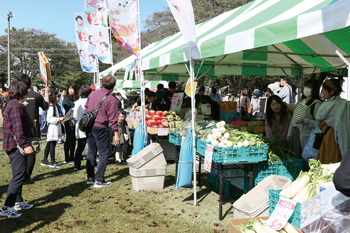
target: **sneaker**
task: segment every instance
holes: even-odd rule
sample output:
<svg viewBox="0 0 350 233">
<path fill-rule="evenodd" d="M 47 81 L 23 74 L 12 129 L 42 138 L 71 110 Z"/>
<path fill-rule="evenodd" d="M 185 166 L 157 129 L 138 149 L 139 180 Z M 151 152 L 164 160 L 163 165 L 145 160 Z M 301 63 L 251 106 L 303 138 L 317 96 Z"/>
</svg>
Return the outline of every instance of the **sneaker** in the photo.
<svg viewBox="0 0 350 233">
<path fill-rule="evenodd" d="M 56 163 L 50 163 L 49 167 L 54 168 L 62 168 L 63 166 L 55 162 Z"/>
<path fill-rule="evenodd" d="M 50 163 L 46 161 L 42 161 L 40 165 L 43 166 L 49 166 L 50 164 Z"/>
<path fill-rule="evenodd" d="M 74 164 L 74 161 L 69 161 L 68 164 Z"/>
<path fill-rule="evenodd" d="M 110 186 L 112 183 L 113 182 L 101 182 L 95 181 L 94 187 L 97 188 L 101 188 Z"/>
<path fill-rule="evenodd" d="M 94 183 L 94 179 L 90 177 L 87 179 L 87 180 L 86 184 L 91 185 Z"/>
<path fill-rule="evenodd" d="M 124 166 L 128 164 L 127 163 L 126 161 L 120 161 L 122 162 L 117 161 L 116 164 L 116 165 L 120 165 Z"/>
<path fill-rule="evenodd" d="M 70 162 L 65 160 L 64 159 L 63 164 L 68 164 Z"/>
<path fill-rule="evenodd" d="M 21 216 L 21 214 L 17 212 L 14 208 L 15 207 L 9 207 L 5 209 L 3 206 L 0 210 L 0 216 L 4 216 L 10 218 L 17 218 Z"/>
<path fill-rule="evenodd" d="M 24 201 L 20 202 L 15 203 L 14 210 L 19 211 L 19 210 L 30 209 L 33 207 L 33 204 L 29 204 Z"/>
<path fill-rule="evenodd" d="M 74 167 L 74 169 L 75 171 L 82 170 L 82 167 L 76 168 L 78 167 Z"/>
</svg>

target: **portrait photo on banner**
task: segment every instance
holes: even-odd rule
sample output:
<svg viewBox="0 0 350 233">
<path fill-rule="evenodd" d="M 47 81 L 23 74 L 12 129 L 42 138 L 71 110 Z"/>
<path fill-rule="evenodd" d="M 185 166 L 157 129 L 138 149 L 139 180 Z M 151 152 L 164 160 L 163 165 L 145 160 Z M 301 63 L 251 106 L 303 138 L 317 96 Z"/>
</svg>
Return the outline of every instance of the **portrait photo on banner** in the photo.
<svg viewBox="0 0 350 233">
<path fill-rule="evenodd" d="M 92 28 L 101 26 L 103 27 L 107 27 L 107 9 L 106 0 L 84 0 L 84 14 L 85 28 Z"/>
<path fill-rule="evenodd" d="M 95 37 L 94 37 L 96 44 L 96 54 L 99 60 L 104 63 L 112 63 L 111 48 L 109 42 L 109 38 L 108 29 L 106 28 L 102 28 L 99 30 L 97 30 L 96 35 L 94 32 Z"/>
<path fill-rule="evenodd" d="M 80 61 L 81 67 L 84 72 L 90 72 L 90 73 L 99 71 L 97 69 L 96 58 L 97 58 L 95 54 L 90 54 L 88 51 L 88 47 L 87 43 L 82 43 L 84 44 L 77 44 L 78 48 Z"/>
</svg>

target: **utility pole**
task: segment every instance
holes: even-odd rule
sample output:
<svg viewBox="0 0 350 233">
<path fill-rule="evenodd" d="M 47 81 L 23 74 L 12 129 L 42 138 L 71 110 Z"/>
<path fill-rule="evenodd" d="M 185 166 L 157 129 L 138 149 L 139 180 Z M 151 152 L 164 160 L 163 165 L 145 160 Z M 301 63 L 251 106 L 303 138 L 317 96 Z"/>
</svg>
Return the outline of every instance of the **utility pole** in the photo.
<svg viewBox="0 0 350 233">
<path fill-rule="evenodd" d="M 10 69 L 11 71 L 10 66 L 10 19 L 15 16 L 11 13 L 13 12 L 8 11 L 7 15 L 8 23 L 8 89 L 10 86 Z"/>
</svg>

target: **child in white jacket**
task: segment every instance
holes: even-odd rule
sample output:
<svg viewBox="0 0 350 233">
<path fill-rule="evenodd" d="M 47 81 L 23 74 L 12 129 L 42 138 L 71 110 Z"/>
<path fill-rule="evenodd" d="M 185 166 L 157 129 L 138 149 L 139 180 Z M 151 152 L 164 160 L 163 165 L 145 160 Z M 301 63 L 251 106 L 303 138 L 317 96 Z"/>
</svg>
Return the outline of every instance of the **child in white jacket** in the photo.
<svg viewBox="0 0 350 233">
<path fill-rule="evenodd" d="M 50 103 L 49 108 L 47 112 L 47 123 L 49 124 L 47 134 L 47 144 L 45 148 L 44 154 L 44 158 L 41 163 L 42 166 L 48 166 L 54 168 L 61 168 L 62 166 L 55 162 L 55 149 L 57 142 L 58 141 L 62 138 L 61 121 L 63 121 L 65 117 L 59 117 L 59 112 L 57 106 L 58 101 L 59 103 L 59 98 L 56 98 L 56 94 L 52 91 L 49 97 L 49 101 Z M 50 152 L 51 162 L 48 162 L 48 156 Z"/>
</svg>

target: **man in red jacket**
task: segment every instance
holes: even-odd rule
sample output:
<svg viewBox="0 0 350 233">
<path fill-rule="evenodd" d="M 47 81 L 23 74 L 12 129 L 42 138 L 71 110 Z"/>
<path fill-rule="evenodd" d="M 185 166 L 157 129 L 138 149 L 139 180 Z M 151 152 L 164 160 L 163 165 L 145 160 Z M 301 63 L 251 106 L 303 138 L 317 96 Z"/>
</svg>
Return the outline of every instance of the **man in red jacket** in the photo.
<svg viewBox="0 0 350 233">
<path fill-rule="evenodd" d="M 107 162 L 109 143 L 109 135 L 108 126 L 110 125 L 115 137 L 114 144 L 117 148 L 120 142 L 118 131 L 118 108 L 116 99 L 112 95 L 108 95 L 113 92 L 116 81 L 114 76 L 110 75 L 102 79 L 102 89 L 92 92 L 89 96 L 85 106 L 85 112 L 91 111 L 97 108 L 97 107 L 106 94 L 107 96 L 100 108 L 96 117 L 95 122 L 91 130 L 87 134 L 88 151 L 87 160 L 87 184 L 91 184 L 95 181 L 94 187 L 98 188 L 110 186 L 112 182 L 106 182 L 104 179 L 104 173 L 106 168 Z M 95 176 L 94 168 L 97 151 L 99 151 L 99 159 L 96 174 Z"/>
</svg>

